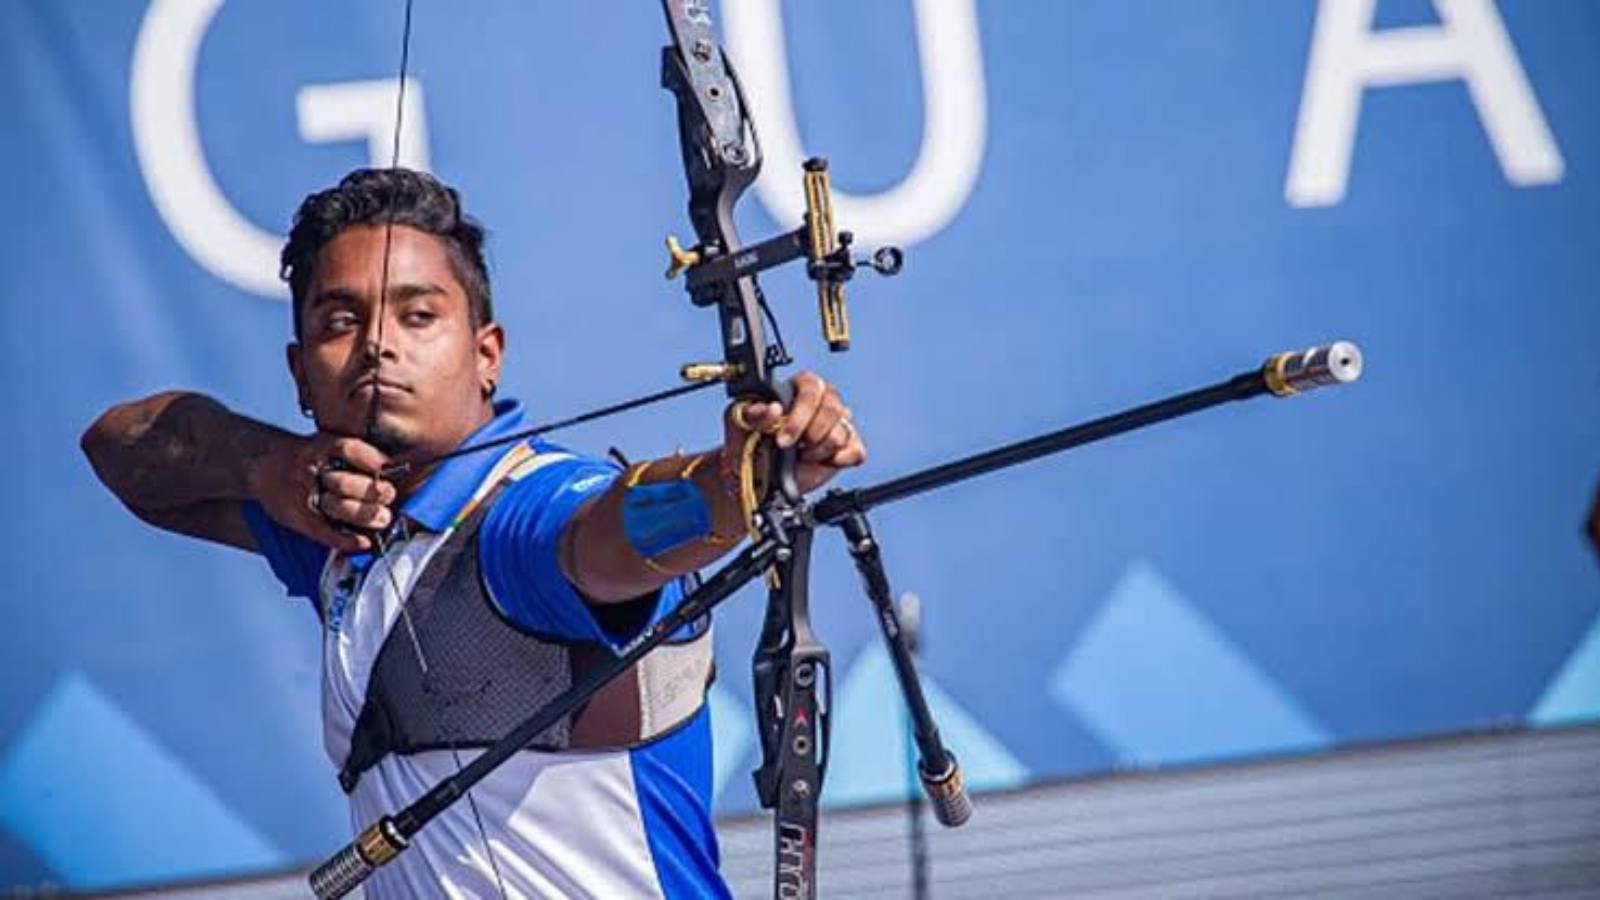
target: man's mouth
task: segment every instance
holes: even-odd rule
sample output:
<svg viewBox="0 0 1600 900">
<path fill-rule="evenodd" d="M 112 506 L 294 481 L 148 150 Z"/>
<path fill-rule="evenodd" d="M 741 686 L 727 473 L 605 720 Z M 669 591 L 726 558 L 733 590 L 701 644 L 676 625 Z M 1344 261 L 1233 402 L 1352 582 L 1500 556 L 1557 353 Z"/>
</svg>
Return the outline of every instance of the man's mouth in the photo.
<svg viewBox="0 0 1600 900">
<path fill-rule="evenodd" d="M 357 380 L 350 389 L 349 394 L 352 398 L 362 395 L 370 396 L 375 389 L 379 395 L 402 394 L 408 394 L 412 392 L 408 385 L 385 378 L 380 378 L 369 375 Z"/>
</svg>

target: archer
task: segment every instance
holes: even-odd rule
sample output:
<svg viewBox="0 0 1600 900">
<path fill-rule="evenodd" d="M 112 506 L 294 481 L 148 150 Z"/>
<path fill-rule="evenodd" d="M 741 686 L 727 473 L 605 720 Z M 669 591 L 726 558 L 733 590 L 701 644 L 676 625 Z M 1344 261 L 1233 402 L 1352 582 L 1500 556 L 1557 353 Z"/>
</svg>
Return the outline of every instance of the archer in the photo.
<svg viewBox="0 0 1600 900">
<path fill-rule="evenodd" d="M 324 744 L 348 794 L 354 825 L 404 805 L 582 675 L 587 666 L 669 611 L 683 596 L 682 578 L 724 555 L 744 537 L 738 458 L 751 431 L 771 432 L 779 447 L 797 447 L 797 486 L 810 491 L 865 459 L 866 450 L 837 391 L 811 372 L 795 377 L 792 404 L 745 403 L 729 408 L 720 449 L 617 466 L 534 439 L 437 462 L 439 455 L 517 431 L 523 410 L 515 400 L 497 399 L 507 336 L 493 315 L 481 226 L 462 212 L 457 193 L 423 172 L 361 169 L 302 202 L 281 258 L 291 293 L 294 339 L 286 348 L 288 367 L 313 434 L 300 435 L 245 417 L 200 393 L 168 392 L 112 407 L 85 431 L 81 445 L 102 481 L 139 519 L 164 529 L 264 555 L 290 595 L 311 599 L 322 623 Z M 687 630 L 487 778 L 367 885 L 373 896 L 725 896 L 711 817 L 711 747 L 705 693 L 710 671 L 709 625 Z"/>
</svg>

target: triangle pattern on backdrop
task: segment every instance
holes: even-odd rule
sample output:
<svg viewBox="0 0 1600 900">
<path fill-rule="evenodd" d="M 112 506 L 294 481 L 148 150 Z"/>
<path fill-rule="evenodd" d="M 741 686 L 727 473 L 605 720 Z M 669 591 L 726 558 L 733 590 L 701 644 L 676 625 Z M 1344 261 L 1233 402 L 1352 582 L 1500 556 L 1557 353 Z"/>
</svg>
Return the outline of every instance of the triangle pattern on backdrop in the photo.
<svg viewBox="0 0 1600 900">
<path fill-rule="evenodd" d="M 1137 562 L 1130 568 L 1071 647 L 1049 681 L 1050 694 L 1061 707 L 1080 719 L 1126 766 L 1137 767 L 1189 763 L 1246 755 L 1315 749 L 1327 746 L 1332 738 L 1298 702 L 1236 642 L 1149 565 Z"/>
<path fill-rule="evenodd" d="M 909 736 L 909 719 L 887 650 L 876 641 L 860 652 L 840 684 L 836 686 L 832 738 L 832 755 L 824 782 L 823 801 L 835 805 L 854 805 L 899 800 L 920 788 L 913 773 L 914 745 Z M 927 702 L 946 746 L 957 756 L 967 787 L 974 791 L 1004 789 L 1019 786 L 1029 778 L 1030 772 L 1002 743 L 924 672 L 921 680 Z"/>
<path fill-rule="evenodd" d="M 59 679 L 0 758 L 0 823 L 32 848 L 73 890 L 94 890 L 135 883 L 155 883 L 256 872 L 285 867 L 290 861 L 232 809 L 200 778 L 81 673 L 72 672 Z M 85 827 L 93 829 L 93 838 L 85 839 Z"/>
<path fill-rule="evenodd" d="M 1596 617 L 1588 631 L 1550 681 L 1533 710 L 1528 715 L 1529 724 L 1541 727 L 1559 726 L 1600 719 L 1600 617 Z"/>
</svg>

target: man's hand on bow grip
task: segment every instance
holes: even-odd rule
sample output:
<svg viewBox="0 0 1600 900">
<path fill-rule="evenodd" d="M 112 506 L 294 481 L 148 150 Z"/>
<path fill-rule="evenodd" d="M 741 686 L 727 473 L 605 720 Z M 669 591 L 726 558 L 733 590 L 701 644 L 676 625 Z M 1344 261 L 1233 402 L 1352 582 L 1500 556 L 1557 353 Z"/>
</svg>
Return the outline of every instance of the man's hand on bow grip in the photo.
<svg viewBox="0 0 1600 900">
<path fill-rule="evenodd" d="M 851 412 L 836 389 L 810 371 L 798 374 L 791 381 L 795 395 L 787 411 L 775 403 L 745 402 L 736 417 L 731 415 L 723 452 L 736 459 L 746 434 L 751 430 L 772 433 L 778 447 L 796 446 L 798 458 L 796 478 L 799 489 L 807 493 L 831 480 L 839 470 L 864 464 L 867 454 L 865 443 L 852 421 Z"/>
<path fill-rule="evenodd" d="M 387 455 L 360 439 L 319 432 L 299 444 L 292 454 L 279 454 L 262 465 L 255 494 L 269 515 L 278 522 L 336 550 L 347 553 L 370 550 L 373 543 L 365 532 L 381 531 L 393 522 L 392 506 L 398 496 L 394 485 L 378 475 L 388 463 Z"/>
</svg>

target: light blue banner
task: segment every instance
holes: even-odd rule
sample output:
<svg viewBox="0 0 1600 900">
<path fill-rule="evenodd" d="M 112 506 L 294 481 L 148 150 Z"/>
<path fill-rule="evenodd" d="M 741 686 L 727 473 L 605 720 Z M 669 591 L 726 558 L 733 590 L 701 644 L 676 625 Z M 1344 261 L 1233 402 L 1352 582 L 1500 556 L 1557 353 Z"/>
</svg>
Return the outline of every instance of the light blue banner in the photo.
<svg viewBox="0 0 1600 900">
<path fill-rule="evenodd" d="M 768 174 L 739 211 L 748 240 L 793 225 L 803 155 L 830 156 L 843 227 L 907 248 L 905 274 L 851 284 L 852 352 L 830 357 L 815 327 L 814 296 L 797 271 L 764 280 L 795 355 L 842 386 L 872 447 L 862 484 L 1224 378 L 1277 351 L 1348 337 L 1366 350 L 1368 373 L 1352 388 L 1223 408 L 882 510 L 874 519 L 896 587 L 922 597 L 931 699 L 974 784 L 993 788 L 1130 766 L 1159 766 L 1600 716 L 1600 570 L 1579 529 L 1600 472 L 1600 180 L 1600 8 L 1592 4 L 1339 0 L 738 2 L 717 11 L 762 131 Z M 299 198 L 360 165 L 388 163 L 402 3 L 20 0 L 0 5 L 0 150 L 10 211 L 0 243 L 9 315 L 0 359 L 10 407 L 4 487 L 14 506 L 0 551 L 9 594 L 0 657 L 0 884 L 102 888 L 281 868 L 314 860 L 346 838 L 344 805 L 319 742 L 317 629 L 308 607 L 284 599 L 261 561 L 143 527 L 100 487 L 75 446 L 80 432 L 108 404 L 173 386 L 203 390 L 244 412 L 299 429 L 282 353 L 290 322 L 273 259 Z M 665 25 L 656 3 L 417 2 L 404 157 L 455 184 L 489 228 L 498 309 L 511 335 L 506 388 L 546 419 L 673 384 L 679 364 L 715 353 L 712 319 L 661 278 L 664 233 L 688 234 L 672 103 L 657 81 Z M 837 726 L 828 796 L 839 803 L 892 799 L 906 788 L 898 711 L 870 614 L 842 548 L 823 536 L 812 590 L 819 630 L 834 652 Z M 753 808 L 748 662 L 761 611 L 753 591 L 719 619 L 718 781 L 723 810 Z M 572 432 L 566 444 L 639 457 L 717 441 L 719 403 L 706 397 Z"/>
</svg>

